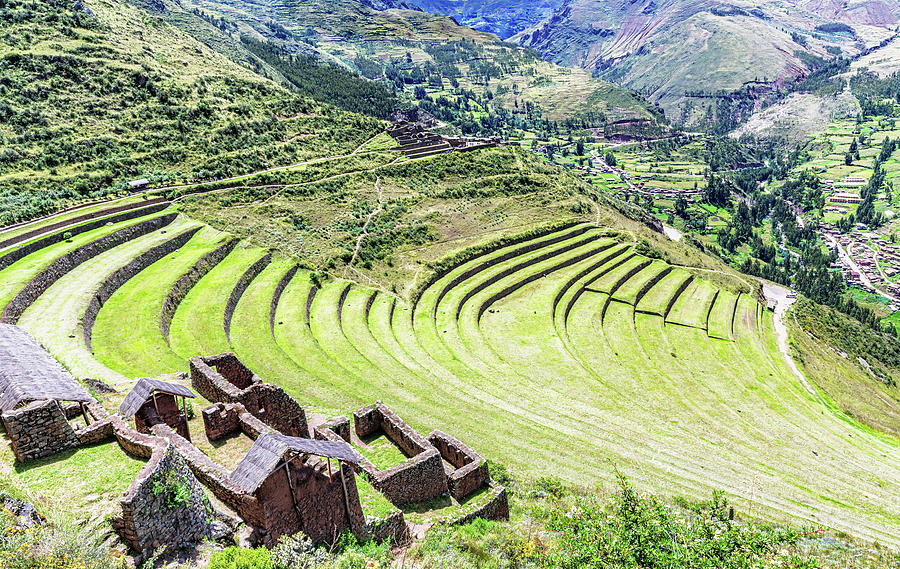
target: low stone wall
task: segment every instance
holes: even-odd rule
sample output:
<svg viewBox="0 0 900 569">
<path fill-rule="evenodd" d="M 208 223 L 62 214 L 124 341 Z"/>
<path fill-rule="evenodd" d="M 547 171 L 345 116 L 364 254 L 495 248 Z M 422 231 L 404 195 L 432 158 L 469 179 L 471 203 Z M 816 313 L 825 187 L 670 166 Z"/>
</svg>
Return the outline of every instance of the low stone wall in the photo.
<svg viewBox="0 0 900 569">
<path fill-rule="evenodd" d="M 489 481 L 488 463 L 474 451 L 457 439 L 440 431 L 435 430 L 426 438 L 438 451 L 443 459 L 455 467 L 454 471 L 448 475 L 448 487 L 451 495 L 459 502 Z"/>
<path fill-rule="evenodd" d="M 81 323 L 84 342 L 88 350 L 92 352 L 91 343 L 92 329 L 99 311 L 105 303 L 120 287 L 149 266 L 184 246 L 201 228 L 200 226 L 188 230 L 161 244 L 153 247 L 137 256 L 124 266 L 116 270 L 105 279 L 94 293 L 82 318 Z"/>
<path fill-rule="evenodd" d="M 12 324 L 16 323 L 23 312 L 42 294 L 59 279 L 79 265 L 96 256 L 115 247 L 167 226 L 177 218 L 178 213 L 173 213 L 136 223 L 131 226 L 124 228 L 78 248 L 58 258 L 46 268 L 33 278 L 29 282 L 7 305 L 0 316 L 0 322 Z"/>
<path fill-rule="evenodd" d="M 201 257 L 190 270 L 179 278 L 164 300 L 160 318 L 160 326 L 163 336 L 168 344 L 169 338 L 169 329 L 177 308 L 197 282 L 224 259 L 239 243 L 239 239 L 229 239 L 219 247 Z"/>
<path fill-rule="evenodd" d="M 68 227 L 66 229 L 37 240 L 17 248 L 0 257 L 0 270 L 4 269 L 21 259 L 41 249 L 66 240 L 68 234 L 75 236 L 104 226 L 157 213 L 168 207 L 170 203 L 166 202 L 137 209 L 132 209 L 120 214 L 75 226 L 68 221 L 62 227 Z M 33 234 L 23 239 L 16 240 L 22 242 L 33 236 L 44 234 L 55 229 L 51 226 L 42 228 L 29 233 Z M 4 244 L 0 244 L 0 248 L 6 247 Z"/>
<path fill-rule="evenodd" d="M 122 512 L 110 521 L 123 538 L 136 550 L 147 556 L 160 547 L 175 547 L 191 545 L 210 536 L 210 523 L 213 519 L 213 508 L 202 487 L 175 446 L 170 443 L 155 452 L 127 490 L 121 501 Z M 175 495 L 188 489 L 187 497 Z"/>
<path fill-rule="evenodd" d="M 402 511 L 399 510 L 383 518 L 368 520 L 363 527 L 363 532 L 364 538 L 378 542 L 389 541 L 393 547 L 400 547 L 409 544 L 411 540 L 411 536 Z"/>
<path fill-rule="evenodd" d="M 380 401 L 363 408 L 354 413 L 355 431 L 360 438 L 381 431 L 401 449 L 410 459 L 401 464 L 386 470 L 380 470 L 363 458 L 360 467 L 368 476 L 373 486 L 395 505 L 399 506 L 408 503 L 424 501 L 448 493 L 447 480 L 440 454 L 432 445 Z"/>
<path fill-rule="evenodd" d="M 226 338 L 230 343 L 230 326 L 233 315 L 239 301 L 243 294 L 253 281 L 271 262 L 272 252 L 270 251 L 252 265 L 244 272 L 235 285 L 226 303 L 223 322 Z"/>
<path fill-rule="evenodd" d="M 231 353 L 207 357 L 195 357 L 190 359 L 191 378 L 194 389 L 209 401 L 241 404 L 253 415 L 282 434 L 308 438 L 309 430 L 304 409 L 280 387 L 263 382 L 245 366 Z M 211 366 L 215 366 L 219 371 L 214 370 Z"/>
<path fill-rule="evenodd" d="M 461 507 L 461 511 L 455 516 L 445 519 L 444 523 L 459 525 L 467 524 L 478 518 L 490 520 L 508 520 L 509 516 L 508 497 L 505 488 L 501 485 L 491 482 L 488 495 L 479 499 L 477 504 L 467 504 Z"/>
<path fill-rule="evenodd" d="M 64 412 L 56 400 L 46 400 L 33 402 L 27 406 L 2 414 L 2 421 L 11 441 L 12 448 L 18 461 L 24 462 L 50 456 L 78 445 L 78 438 L 68 421 Z"/>
</svg>

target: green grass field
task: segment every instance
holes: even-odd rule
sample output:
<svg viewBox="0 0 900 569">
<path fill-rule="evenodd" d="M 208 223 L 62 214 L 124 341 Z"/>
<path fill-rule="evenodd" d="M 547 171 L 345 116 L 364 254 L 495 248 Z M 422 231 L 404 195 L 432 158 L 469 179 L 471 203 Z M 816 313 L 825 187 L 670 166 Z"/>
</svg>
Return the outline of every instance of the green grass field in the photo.
<svg viewBox="0 0 900 569">
<path fill-rule="evenodd" d="M 92 376 L 126 385 L 130 377 L 187 371 L 187 357 L 232 350 L 263 379 L 283 386 L 308 409 L 333 416 L 381 399 L 424 435 L 436 428 L 456 436 L 483 455 L 527 476 L 554 475 L 583 488 L 612 484 L 616 467 L 641 486 L 666 494 L 700 498 L 719 488 L 752 516 L 826 526 L 892 545 L 899 545 L 900 443 L 859 424 L 820 393 L 811 394 L 789 369 L 777 347 L 772 314 L 764 310 L 740 282 L 724 274 L 693 271 L 636 255 L 632 236 L 582 223 L 483 252 L 453 267 L 425 287 L 414 306 L 390 291 L 330 277 L 318 286 L 307 270 L 293 271 L 294 261 L 277 254 L 240 295 L 226 339 L 223 313 L 239 279 L 267 251 L 242 244 L 196 282 L 176 311 L 167 345 L 159 324 L 162 302 L 177 279 L 227 236 L 205 227 L 174 254 L 152 264 L 122 286 L 102 307 L 93 330 L 93 355 L 82 342 L 79 319 L 92 292 L 109 273 L 147 249 L 197 224 L 183 216 L 166 229 L 129 242 L 86 262 L 59 280 L 26 311 L 20 323 L 79 377 Z M 406 459 L 395 447 L 375 441 L 362 451 L 381 468 Z M 30 273 L 0 273 L 5 290 L 16 291 Z M 385 511 L 385 505 L 361 488 L 367 511 Z M 36 267 L 60 252 L 52 247 L 34 254 Z"/>
</svg>

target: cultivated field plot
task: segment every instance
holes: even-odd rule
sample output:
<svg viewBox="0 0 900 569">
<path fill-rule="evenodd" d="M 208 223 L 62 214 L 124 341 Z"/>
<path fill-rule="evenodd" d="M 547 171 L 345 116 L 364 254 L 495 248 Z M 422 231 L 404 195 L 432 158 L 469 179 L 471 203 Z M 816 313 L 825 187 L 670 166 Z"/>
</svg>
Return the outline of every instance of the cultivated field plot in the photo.
<svg viewBox="0 0 900 569">
<path fill-rule="evenodd" d="M 712 488 L 725 490 L 750 514 L 819 524 L 900 546 L 900 449 L 896 441 L 871 433 L 807 390 L 786 365 L 777 345 L 772 319 L 749 292 L 721 288 L 699 273 L 636 255 L 632 244 L 599 227 L 582 224 L 558 229 L 472 257 L 428 282 L 412 303 L 390 293 L 340 280 L 315 281 L 286 258 L 243 244 L 222 250 L 229 238 L 182 216 L 171 216 L 150 231 L 129 233 L 103 250 L 94 246 L 120 226 L 112 226 L 37 250 L 0 271 L 0 290 L 7 306 L 4 317 L 25 327 L 78 377 L 95 377 L 126 386 L 135 377 L 187 371 L 187 356 L 231 350 L 265 380 L 282 385 L 303 404 L 325 413 L 357 408 L 380 398 L 422 432 L 439 429 L 465 440 L 481 453 L 527 475 L 556 475 L 585 487 L 614 480 L 614 465 L 641 485 L 665 493 L 704 498 Z M 404 458 L 395 450 L 372 439 L 365 451 L 385 467 Z M 22 296 L 41 273 L 39 291 Z M 75 249 L 83 252 L 63 263 L 58 260 Z M 122 224 L 142 224 L 143 216 Z M 163 320 L 173 322 L 165 335 Z"/>
</svg>

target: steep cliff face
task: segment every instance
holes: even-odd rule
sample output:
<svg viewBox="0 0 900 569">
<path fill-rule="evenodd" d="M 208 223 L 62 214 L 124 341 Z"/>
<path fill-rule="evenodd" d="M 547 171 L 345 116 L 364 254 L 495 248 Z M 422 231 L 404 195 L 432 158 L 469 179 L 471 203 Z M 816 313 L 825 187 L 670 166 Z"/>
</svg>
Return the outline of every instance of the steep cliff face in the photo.
<svg viewBox="0 0 900 569">
<path fill-rule="evenodd" d="M 605 78 L 645 93 L 665 108 L 670 116 L 689 114 L 691 94 L 736 90 L 754 81 L 775 81 L 809 73 L 816 56 L 827 59 L 838 55 L 851 56 L 891 36 L 900 14 L 900 4 L 895 0 L 870 0 L 854 3 L 831 0 L 793 0 L 777 4 L 758 1 L 730 2 L 719 0 L 567 0 L 546 20 L 514 36 L 511 40 L 535 49 L 548 59 L 566 65 L 583 67 Z"/>
</svg>

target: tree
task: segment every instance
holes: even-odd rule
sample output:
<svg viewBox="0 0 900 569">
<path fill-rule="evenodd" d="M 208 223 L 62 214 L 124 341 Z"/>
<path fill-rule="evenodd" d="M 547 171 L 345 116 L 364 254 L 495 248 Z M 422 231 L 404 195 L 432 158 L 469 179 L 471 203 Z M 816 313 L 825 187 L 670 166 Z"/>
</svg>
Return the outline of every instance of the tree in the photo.
<svg viewBox="0 0 900 569">
<path fill-rule="evenodd" d="M 607 151 L 604 155 L 604 159 L 607 165 L 614 167 L 617 165 L 617 161 L 612 151 Z"/>
<path fill-rule="evenodd" d="M 687 218 L 687 210 L 688 204 L 686 200 L 683 195 L 679 195 L 675 202 L 674 206 L 675 214 L 682 218 Z"/>
<path fill-rule="evenodd" d="M 576 155 L 580 156 L 584 156 L 585 148 L 584 141 L 580 139 L 576 142 L 576 152 L 575 150 Z"/>
</svg>

